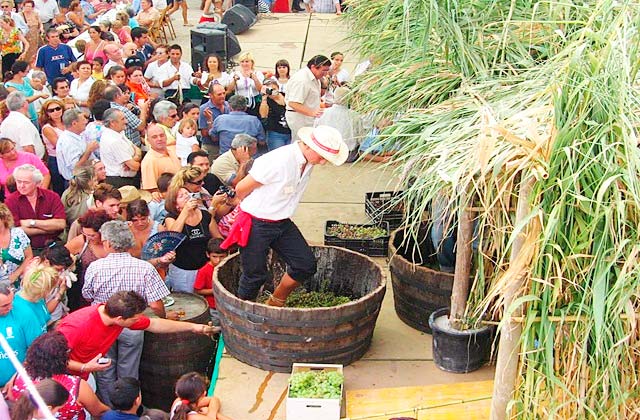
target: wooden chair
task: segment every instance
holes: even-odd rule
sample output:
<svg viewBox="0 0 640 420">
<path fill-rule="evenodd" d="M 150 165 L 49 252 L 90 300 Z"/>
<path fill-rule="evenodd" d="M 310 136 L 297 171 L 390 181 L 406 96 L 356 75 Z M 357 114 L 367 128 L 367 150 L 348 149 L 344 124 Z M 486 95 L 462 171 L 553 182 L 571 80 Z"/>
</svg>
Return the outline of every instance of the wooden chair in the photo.
<svg viewBox="0 0 640 420">
<path fill-rule="evenodd" d="M 162 27 L 162 22 L 160 18 L 157 18 L 148 29 L 148 33 L 150 38 L 156 43 L 160 43 L 167 44 L 168 42 L 167 36 Z"/>
<path fill-rule="evenodd" d="M 171 6 L 168 7 L 162 10 L 159 20 L 161 25 L 161 29 L 164 34 L 165 38 L 167 38 L 166 30 L 169 34 L 172 40 L 176 38 L 176 33 L 170 17 L 167 13 Z"/>
</svg>

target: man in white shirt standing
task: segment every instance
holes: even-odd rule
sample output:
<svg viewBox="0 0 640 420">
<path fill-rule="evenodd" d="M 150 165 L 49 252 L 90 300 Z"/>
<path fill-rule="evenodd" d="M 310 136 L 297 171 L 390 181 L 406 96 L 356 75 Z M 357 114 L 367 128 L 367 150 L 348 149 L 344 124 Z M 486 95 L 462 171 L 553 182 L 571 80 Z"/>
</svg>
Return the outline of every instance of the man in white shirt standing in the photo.
<svg viewBox="0 0 640 420">
<path fill-rule="evenodd" d="M 193 69 L 188 63 L 181 61 L 182 51 L 180 45 L 174 44 L 169 47 L 169 61 L 159 68 L 159 78 L 161 81 L 161 86 L 164 90 L 165 94 L 165 98 L 172 98 L 180 88 L 184 94 L 190 89 L 192 82 L 201 76 L 194 73 Z M 179 101 L 182 102 L 182 96 Z"/>
<path fill-rule="evenodd" d="M 104 129 L 101 137 L 100 146 L 100 155 L 106 169 L 106 182 L 117 188 L 128 185 L 140 188 L 140 179 L 139 175 L 140 163 L 142 159 L 142 151 L 122 134 L 126 126 L 126 121 L 123 111 L 112 108 L 105 111 L 103 118 Z"/>
<path fill-rule="evenodd" d="M 44 158 L 45 150 L 40 134 L 29 118 L 29 104 L 24 94 L 18 91 L 14 91 L 9 94 L 6 100 L 6 105 L 10 112 L 0 125 L 0 136 L 8 138 L 14 141 L 18 150 L 33 153 L 40 158 Z"/>
<path fill-rule="evenodd" d="M 56 146 L 56 158 L 59 171 L 63 178 L 68 181 L 72 178 L 74 168 L 85 165 L 92 159 L 95 159 L 94 151 L 98 149 L 99 143 L 94 140 L 88 143 L 82 139 L 81 135 L 87 124 L 87 119 L 83 111 L 79 109 L 73 108 L 65 111 L 62 117 L 62 120 L 65 126 L 65 130 L 59 137 Z"/>
<path fill-rule="evenodd" d="M 330 68 L 331 62 L 327 57 L 320 55 L 316 55 L 308 61 L 307 66 L 297 71 L 287 83 L 287 92 L 285 97 L 286 105 L 286 110 L 285 117 L 292 134 L 292 141 L 298 140 L 297 135 L 299 129 L 303 127 L 312 127 L 314 124 L 314 120 L 322 115 L 322 110 L 320 107 L 321 88 L 320 79 L 328 74 Z"/>
<path fill-rule="evenodd" d="M 237 241 L 240 247 L 241 261 L 243 272 L 240 279 L 237 295 L 240 299 L 252 300 L 256 298 L 261 287 L 269 277 L 267 266 L 268 248 L 277 252 L 287 264 L 287 271 L 266 304 L 274 306 L 283 306 L 288 295 L 297 287 L 316 273 L 316 260 L 309 246 L 297 227 L 290 219 L 294 213 L 308 183 L 313 166 L 329 162 L 337 166 L 344 163 L 348 154 L 348 149 L 339 132 L 330 126 L 303 127 L 298 133 L 301 140 L 274 150 L 256 159 L 248 175 L 237 184 L 236 193 L 241 202 L 242 211 L 238 216 L 228 238 L 221 246 L 227 247 Z M 250 232 L 246 242 L 238 232 Z"/>
<path fill-rule="evenodd" d="M 38 11 L 40 19 L 43 24 L 45 33 L 52 26 L 53 20 L 56 15 L 60 14 L 60 10 L 56 0 L 34 0 L 35 8 Z"/>
</svg>

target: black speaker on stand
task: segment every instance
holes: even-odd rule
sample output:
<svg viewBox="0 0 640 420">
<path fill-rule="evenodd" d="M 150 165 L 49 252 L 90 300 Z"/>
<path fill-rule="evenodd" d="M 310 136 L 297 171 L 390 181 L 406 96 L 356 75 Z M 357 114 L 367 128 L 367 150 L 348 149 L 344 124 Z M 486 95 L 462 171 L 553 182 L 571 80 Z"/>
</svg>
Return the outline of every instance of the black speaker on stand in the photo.
<svg viewBox="0 0 640 420">
<path fill-rule="evenodd" d="M 201 65 L 205 57 L 210 54 L 215 54 L 219 56 L 223 62 L 225 67 L 231 58 L 241 52 L 241 48 L 237 38 L 229 29 L 227 25 L 211 22 L 207 22 L 197 25 L 191 32 L 191 60 L 192 66 L 196 71 L 199 64 Z"/>
<path fill-rule="evenodd" d="M 227 25 L 230 31 L 237 35 L 246 31 L 257 22 L 256 14 L 252 12 L 249 8 L 241 4 L 237 4 L 225 11 L 222 19 L 222 23 Z"/>
</svg>

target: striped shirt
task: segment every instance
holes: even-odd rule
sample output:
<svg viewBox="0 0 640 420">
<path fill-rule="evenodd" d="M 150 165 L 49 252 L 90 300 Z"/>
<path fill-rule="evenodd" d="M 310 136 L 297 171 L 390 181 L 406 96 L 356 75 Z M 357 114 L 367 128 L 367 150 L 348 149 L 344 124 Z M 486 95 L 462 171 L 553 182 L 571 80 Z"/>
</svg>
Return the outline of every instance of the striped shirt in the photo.
<svg viewBox="0 0 640 420">
<path fill-rule="evenodd" d="M 93 304 L 105 303 L 113 294 L 119 291 L 134 291 L 138 293 L 146 300 L 147 304 L 157 301 L 170 294 L 170 292 L 154 267 L 149 263 L 136 258 L 127 253 L 112 253 L 103 258 L 97 260 L 90 264 L 85 273 L 85 281 L 82 290 L 82 296 Z"/>
</svg>

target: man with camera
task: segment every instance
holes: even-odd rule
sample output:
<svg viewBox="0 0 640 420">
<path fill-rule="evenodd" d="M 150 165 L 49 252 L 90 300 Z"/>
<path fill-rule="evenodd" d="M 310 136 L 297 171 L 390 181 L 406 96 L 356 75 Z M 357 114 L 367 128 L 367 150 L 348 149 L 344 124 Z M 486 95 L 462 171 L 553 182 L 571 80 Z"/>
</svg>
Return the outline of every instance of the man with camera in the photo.
<svg viewBox="0 0 640 420">
<path fill-rule="evenodd" d="M 257 151 L 257 140 L 253 137 L 246 134 L 237 134 L 232 141 L 230 150 L 226 152 L 216 159 L 213 164 L 212 169 L 213 174 L 224 184 L 230 186 L 235 187 L 239 181 L 243 179 L 246 173 L 245 169 L 247 164 Z"/>
</svg>

